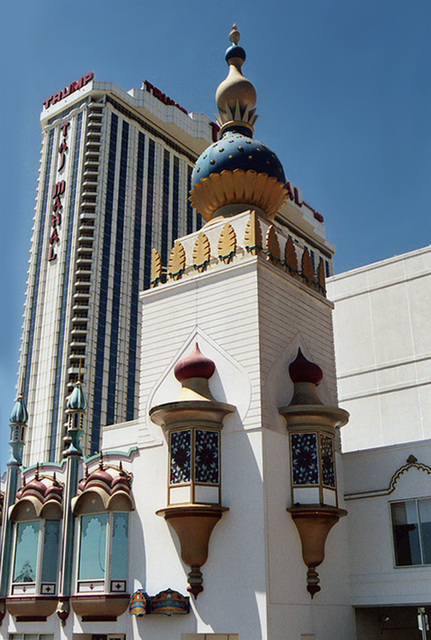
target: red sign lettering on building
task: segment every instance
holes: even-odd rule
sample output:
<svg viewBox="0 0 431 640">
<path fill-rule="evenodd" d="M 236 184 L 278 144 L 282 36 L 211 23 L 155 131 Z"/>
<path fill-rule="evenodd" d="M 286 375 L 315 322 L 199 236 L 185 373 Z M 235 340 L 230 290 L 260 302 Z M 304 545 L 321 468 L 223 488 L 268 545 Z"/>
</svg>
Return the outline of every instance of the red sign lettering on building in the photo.
<svg viewBox="0 0 431 640">
<path fill-rule="evenodd" d="M 62 100 L 76 91 L 87 85 L 94 77 L 94 72 L 89 72 L 78 80 L 72 83 L 66 87 L 62 90 L 57 92 L 42 102 L 46 110 L 47 109 Z"/>
<path fill-rule="evenodd" d="M 66 188 L 66 181 L 63 179 L 54 184 L 53 193 L 53 202 L 51 218 L 51 227 L 52 229 L 49 241 L 50 246 L 49 248 L 48 261 L 52 261 L 56 259 L 57 255 L 55 252 L 55 245 L 61 241 L 58 233 L 58 229 L 61 225 L 62 219 L 62 215 L 61 213 L 63 206 L 61 199 L 65 192 Z M 70 123 L 69 121 L 62 126 L 61 131 L 62 139 L 58 149 L 60 157 L 59 163 L 57 169 L 58 174 L 65 168 L 68 147 L 66 140 Z"/>
</svg>

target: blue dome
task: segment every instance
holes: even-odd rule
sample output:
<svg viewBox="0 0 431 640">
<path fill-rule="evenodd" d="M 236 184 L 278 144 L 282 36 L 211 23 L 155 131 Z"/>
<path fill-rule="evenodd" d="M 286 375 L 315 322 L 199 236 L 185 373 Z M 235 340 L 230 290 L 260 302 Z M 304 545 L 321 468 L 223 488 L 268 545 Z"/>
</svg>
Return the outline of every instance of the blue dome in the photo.
<svg viewBox="0 0 431 640">
<path fill-rule="evenodd" d="M 277 157 L 264 143 L 239 133 L 230 131 L 225 134 L 220 140 L 208 147 L 198 159 L 192 174 L 192 187 L 214 173 L 220 173 L 225 170 L 233 172 L 237 168 L 245 171 L 253 170 L 257 173 L 264 173 L 271 177 L 275 177 L 280 182 L 285 184 L 286 180 L 282 164 Z"/>
<path fill-rule="evenodd" d="M 24 401 L 23 396 L 19 395 L 15 403 L 12 411 L 10 417 L 10 423 L 19 425 L 26 424 L 28 420 L 28 413 Z"/>
</svg>

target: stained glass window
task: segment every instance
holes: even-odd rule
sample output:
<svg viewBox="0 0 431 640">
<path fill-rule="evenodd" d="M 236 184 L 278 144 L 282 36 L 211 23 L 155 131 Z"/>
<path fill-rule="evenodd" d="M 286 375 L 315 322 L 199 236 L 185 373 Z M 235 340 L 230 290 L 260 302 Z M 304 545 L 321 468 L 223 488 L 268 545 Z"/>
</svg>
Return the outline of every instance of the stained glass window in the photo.
<svg viewBox="0 0 431 640">
<path fill-rule="evenodd" d="M 129 513 L 113 513 L 113 520 L 112 544 L 111 563 L 111 580 L 126 580 L 128 571 L 128 544 L 129 522 Z"/>
<path fill-rule="evenodd" d="M 40 521 L 30 521 L 28 522 L 20 522 L 17 526 L 17 534 L 15 558 L 13 576 L 13 583 L 36 582 L 39 541 L 40 525 Z"/>
<path fill-rule="evenodd" d="M 184 430 L 171 433 L 170 454 L 171 459 L 170 468 L 170 484 L 176 484 L 187 483 L 191 481 L 191 430 Z"/>
<path fill-rule="evenodd" d="M 59 551 L 60 535 L 60 520 L 46 520 L 44 527 L 43 561 L 41 580 L 44 582 L 55 583 L 57 580 L 57 571 Z"/>
<path fill-rule="evenodd" d="M 80 553 L 79 564 L 79 580 L 91 580 L 104 579 L 105 575 L 106 560 L 107 527 L 108 517 L 107 513 L 83 515 L 81 521 Z"/>
<path fill-rule="evenodd" d="M 317 437 L 316 433 L 303 433 L 295 434 L 291 434 L 291 447 L 292 463 L 293 485 L 318 485 L 319 479 L 317 441 Z"/>
<path fill-rule="evenodd" d="M 195 436 L 195 481 L 200 483 L 219 484 L 219 432 L 206 430 L 196 429 Z"/>
</svg>

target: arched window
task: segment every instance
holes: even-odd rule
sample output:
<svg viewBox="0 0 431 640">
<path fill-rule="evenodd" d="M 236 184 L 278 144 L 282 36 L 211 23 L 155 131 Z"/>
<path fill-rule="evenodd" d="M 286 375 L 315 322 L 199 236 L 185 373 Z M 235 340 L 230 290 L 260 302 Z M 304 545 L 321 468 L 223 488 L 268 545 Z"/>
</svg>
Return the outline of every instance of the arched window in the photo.
<svg viewBox="0 0 431 640">
<path fill-rule="evenodd" d="M 77 587 L 78 592 L 94 591 L 113 592 L 126 592 L 128 564 L 129 512 L 105 512 L 85 514 L 80 516 L 80 524 Z"/>
<path fill-rule="evenodd" d="M 39 477 L 38 470 L 34 479 L 20 490 L 17 495 L 18 499 L 11 509 L 10 520 L 15 523 L 15 531 L 14 552 L 12 564 L 11 595 L 55 595 L 57 591 L 58 571 L 60 548 L 62 513 L 61 499 L 62 493 L 62 487 L 57 481 L 46 476 Z"/>
<path fill-rule="evenodd" d="M 87 477 L 80 486 L 81 492 L 72 502 L 74 513 L 78 521 L 78 544 L 76 593 L 127 593 L 129 531 L 129 512 L 134 509 L 134 503 L 130 491 L 130 476 L 120 468 L 110 468 L 106 469 L 102 466 Z"/>
</svg>

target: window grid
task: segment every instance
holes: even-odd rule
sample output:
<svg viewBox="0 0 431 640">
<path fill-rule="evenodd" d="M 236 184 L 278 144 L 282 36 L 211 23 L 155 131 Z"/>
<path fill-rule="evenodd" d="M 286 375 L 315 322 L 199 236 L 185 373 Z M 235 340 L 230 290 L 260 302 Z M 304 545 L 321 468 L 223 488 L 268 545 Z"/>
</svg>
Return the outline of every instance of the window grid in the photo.
<svg viewBox="0 0 431 640">
<path fill-rule="evenodd" d="M 96 453 L 99 449 L 101 419 L 102 397 L 104 357 L 107 307 L 109 280 L 110 252 L 114 193 L 117 137 L 118 127 L 118 116 L 112 112 L 111 119 L 106 197 L 101 269 L 100 284 L 99 315 L 97 333 L 96 360 L 94 383 L 93 417 L 91 435 L 91 454 Z"/>
<path fill-rule="evenodd" d="M 151 275 L 152 242 L 153 212 L 154 188 L 155 152 L 155 142 L 151 139 L 149 140 L 148 161 L 147 184 L 146 222 L 145 223 L 145 252 L 144 261 L 145 265 L 144 272 L 144 289 L 148 289 L 150 285 Z"/>
<path fill-rule="evenodd" d="M 117 217 L 115 251 L 114 276 L 112 298 L 112 308 L 110 342 L 108 386 L 106 425 L 113 424 L 115 420 L 116 382 L 117 370 L 121 293 L 121 283 L 123 252 L 124 225 L 127 175 L 127 162 L 129 131 L 129 124 L 123 120 L 122 130 L 119 183 L 119 191 L 117 209 Z"/>
<path fill-rule="evenodd" d="M 127 393 L 126 420 L 133 420 L 134 416 L 135 392 L 136 368 L 137 339 L 138 321 L 138 312 L 140 281 L 141 242 L 143 190 L 145 137 L 141 132 L 138 136 L 138 150 L 136 180 L 135 213 L 134 225 L 132 286 L 130 315 L 129 338 L 128 370 Z"/>
</svg>

